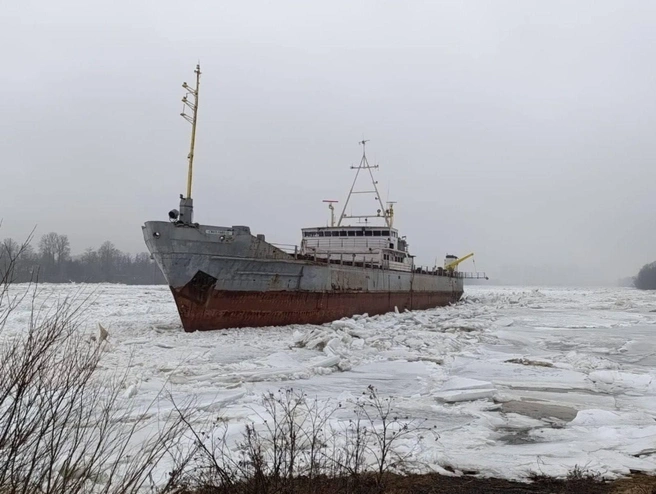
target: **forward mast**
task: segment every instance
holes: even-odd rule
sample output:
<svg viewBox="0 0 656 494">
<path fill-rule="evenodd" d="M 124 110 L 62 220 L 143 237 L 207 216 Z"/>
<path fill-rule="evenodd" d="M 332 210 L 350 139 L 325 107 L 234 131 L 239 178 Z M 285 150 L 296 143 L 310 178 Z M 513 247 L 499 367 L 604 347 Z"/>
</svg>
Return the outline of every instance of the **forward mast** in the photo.
<svg viewBox="0 0 656 494">
<path fill-rule="evenodd" d="M 189 225 L 193 224 L 193 206 L 192 191 L 193 165 L 195 150 L 196 133 L 199 102 L 199 95 L 200 77 L 201 73 L 199 64 L 198 63 L 195 70 L 196 78 L 196 87 L 191 87 L 185 82 L 181 85 L 188 93 L 182 98 L 183 106 L 183 110 L 180 115 L 192 125 L 190 148 L 188 156 L 188 167 L 186 197 L 180 194 L 180 216 L 179 221 Z M 191 114 L 186 113 L 187 109 L 191 111 Z"/>
</svg>

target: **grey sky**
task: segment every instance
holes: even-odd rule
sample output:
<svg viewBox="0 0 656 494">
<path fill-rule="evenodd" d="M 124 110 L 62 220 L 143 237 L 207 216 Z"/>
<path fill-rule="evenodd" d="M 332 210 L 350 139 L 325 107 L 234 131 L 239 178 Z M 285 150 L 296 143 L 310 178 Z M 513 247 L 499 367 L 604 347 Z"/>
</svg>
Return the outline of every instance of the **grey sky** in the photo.
<svg viewBox="0 0 656 494">
<path fill-rule="evenodd" d="M 194 192 L 197 221 L 218 225 L 245 224 L 272 241 L 297 244 L 301 227 L 325 224 L 328 214 L 321 199 L 344 199 L 361 152 L 357 142 L 364 136 L 369 139 L 369 156 L 382 167 L 378 176 L 384 198 L 398 201 L 396 224 L 421 264 L 431 264 L 446 253 L 477 252 L 477 267 L 503 279 L 504 265 L 574 267 L 584 273 L 599 272 L 585 280 L 604 281 L 635 273 L 642 264 L 656 260 L 655 128 L 656 2 L 563 1 L 375 2 L 341 1 L 321 2 L 111 1 L 2 1 L 0 20 L 2 110 L 0 135 L 2 218 L 1 236 L 24 237 L 35 224 L 39 235 L 52 230 L 69 235 L 75 253 L 110 238 L 121 250 L 145 251 L 139 226 L 146 220 L 164 219 L 185 187 L 189 126 L 180 116 L 183 80 L 192 81 L 194 64 L 200 59 L 203 70 Z"/>
</svg>

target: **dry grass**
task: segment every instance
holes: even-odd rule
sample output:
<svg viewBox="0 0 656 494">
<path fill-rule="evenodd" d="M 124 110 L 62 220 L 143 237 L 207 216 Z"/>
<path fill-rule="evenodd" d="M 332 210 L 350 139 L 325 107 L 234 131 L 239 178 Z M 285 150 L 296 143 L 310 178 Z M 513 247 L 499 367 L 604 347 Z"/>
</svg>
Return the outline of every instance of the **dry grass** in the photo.
<svg viewBox="0 0 656 494">
<path fill-rule="evenodd" d="M 519 482 L 497 479 L 470 477 L 449 477 L 436 474 L 414 475 L 404 475 L 385 473 L 382 486 L 375 474 L 361 474 L 357 483 L 350 477 L 330 478 L 322 478 L 312 483 L 306 478 L 297 478 L 285 488 L 270 492 L 278 494 L 288 493 L 303 494 L 444 494 L 449 493 L 474 494 L 593 494 L 614 493 L 614 483 L 606 483 L 590 479 L 568 480 L 559 480 L 546 477 L 535 479 L 532 483 Z M 182 490 L 179 494 L 214 494 L 226 492 L 242 494 L 259 492 L 252 483 L 245 482 L 234 485 L 230 491 L 217 490 L 210 487 L 196 490 Z M 635 491 L 627 491 L 628 494 Z"/>
<path fill-rule="evenodd" d="M 656 477 L 639 474 L 613 482 L 611 493 L 614 494 L 656 494 Z"/>
</svg>

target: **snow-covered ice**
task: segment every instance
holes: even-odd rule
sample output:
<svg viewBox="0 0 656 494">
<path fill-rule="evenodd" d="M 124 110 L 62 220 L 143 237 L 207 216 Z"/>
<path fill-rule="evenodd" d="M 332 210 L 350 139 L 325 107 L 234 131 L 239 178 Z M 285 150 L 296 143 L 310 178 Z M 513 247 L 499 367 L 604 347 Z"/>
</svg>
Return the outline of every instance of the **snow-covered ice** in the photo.
<svg viewBox="0 0 656 494">
<path fill-rule="evenodd" d="M 576 466 L 611 478 L 632 471 L 656 472 L 656 300 L 656 293 L 620 288 L 595 289 L 467 287 L 465 299 L 457 305 L 432 310 L 350 318 L 319 326 L 295 325 L 279 328 L 238 329 L 184 334 L 168 287 L 105 285 L 41 285 L 37 301 L 47 308 L 59 298 L 79 290 L 92 295 L 84 312 L 81 331 L 97 336 L 99 323 L 106 328 L 108 347 L 101 372 L 128 371 L 123 397 L 136 406 L 148 406 L 164 387 L 180 402 L 192 398 L 197 417 L 221 415 L 235 426 L 257 420 L 262 393 L 290 387 L 333 403 L 358 396 L 372 384 L 380 395 L 394 397 L 396 407 L 411 418 L 426 420 L 435 426 L 440 438 L 406 438 L 413 445 L 416 464 L 426 471 L 451 469 L 519 480 L 535 472 L 548 475 L 564 475 Z M 29 319 L 28 300 L 12 314 L 1 337 L 6 338 L 24 330 Z"/>
</svg>

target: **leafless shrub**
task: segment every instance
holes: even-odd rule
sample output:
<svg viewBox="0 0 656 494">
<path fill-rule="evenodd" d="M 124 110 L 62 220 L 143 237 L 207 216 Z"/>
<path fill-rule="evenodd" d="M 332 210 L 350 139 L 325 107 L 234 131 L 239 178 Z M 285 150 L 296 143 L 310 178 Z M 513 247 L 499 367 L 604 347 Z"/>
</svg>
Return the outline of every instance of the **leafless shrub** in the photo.
<svg viewBox="0 0 656 494">
<path fill-rule="evenodd" d="M 226 439 L 227 429 L 220 416 L 216 417 L 211 423 L 205 423 L 201 431 L 193 423 L 193 419 L 189 411 L 182 410 L 175 408 L 186 430 L 180 435 L 181 439 L 185 438 L 193 445 L 188 454 L 182 456 L 183 461 L 176 463 L 174 469 L 175 473 L 169 483 L 171 487 L 188 488 L 200 492 L 210 491 L 229 493 L 238 478 L 237 468 L 228 447 Z"/>
<path fill-rule="evenodd" d="M 371 433 L 363 408 L 357 403 L 354 410 L 355 417 L 350 419 L 346 422 L 340 422 L 339 425 L 332 429 L 332 454 L 330 458 L 331 467 L 331 474 L 338 476 L 349 476 L 356 477 L 366 470 L 369 466 L 366 461 L 366 453 L 369 447 L 371 440 Z M 338 441 L 337 438 L 343 438 Z"/>
<path fill-rule="evenodd" d="M 393 399 L 380 397 L 371 385 L 358 400 L 349 404 L 330 405 L 289 388 L 265 394 L 262 399 L 262 409 L 254 410 L 259 420 L 246 425 L 241 438 L 232 445 L 228 445 L 227 427 L 222 420 L 216 420 L 213 425 L 201 427 L 205 432 L 199 432 L 187 418 L 183 418 L 198 446 L 194 464 L 187 472 L 185 485 L 194 486 L 200 493 L 211 486 L 221 492 L 250 493 L 307 492 L 324 492 L 326 478 L 341 479 L 341 491 L 348 493 L 357 493 L 370 488 L 373 482 L 381 490 L 386 473 L 393 471 L 401 471 L 413 452 L 412 448 L 400 449 L 399 444 L 402 439 L 422 429 L 422 422 L 400 418 L 395 412 Z M 346 420 L 332 420 L 337 409 L 353 416 Z"/>
<path fill-rule="evenodd" d="M 416 444 L 411 448 L 400 448 L 400 442 L 411 435 L 430 433 L 436 436 L 435 428 L 425 426 L 425 420 L 403 417 L 396 411 L 394 398 L 381 396 L 371 384 L 362 395 L 351 404 L 355 417 L 334 427 L 332 436 L 341 440 L 333 442 L 331 461 L 332 466 L 331 475 L 343 478 L 346 482 L 345 491 L 350 492 L 360 492 L 363 487 L 362 482 L 363 476 L 367 473 L 373 472 L 376 485 L 382 490 L 385 476 L 389 472 L 404 472 L 410 464 Z"/>
<path fill-rule="evenodd" d="M 382 484 L 384 474 L 390 471 L 402 471 L 414 453 L 414 447 L 403 451 L 398 446 L 400 441 L 418 433 L 430 433 L 437 437 L 435 426 L 429 427 L 425 425 L 426 419 L 412 419 L 407 416 L 402 416 L 395 410 L 393 398 L 380 396 L 374 386 L 370 385 L 365 393 L 366 399 L 361 401 L 358 405 L 369 424 L 371 431 L 370 436 L 372 440 L 368 445 L 368 450 L 375 460 L 375 469 L 378 483 Z"/>
<path fill-rule="evenodd" d="M 246 442 L 250 443 L 258 437 L 262 443 L 255 448 L 249 446 L 251 453 L 260 452 L 260 460 L 264 459 L 264 464 L 270 466 L 269 471 L 258 471 L 258 474 L 264 474 L 271 479 L 275 479 L 276 489 L 281 487 L 288 491 L 293 491 L 294 479 L 298 477 L 306 477 L 310 488 L 315 484 L 315 479 L 325 473 L 328 441 L 326 424 L 336 409 L 332 405 L 320 403 L 317 399 L 309 399 L 307 394 L 290 388 L 268 393 L 263 397 L 264 414 L 260 416 L 264 425 L 262 432 L 258 436 L 254 424 L 246 429 Z"/>
<path fill-rule="evenodd" d="M 299 471 L 300 475 L 307 476 L 311 487 L 316 484 L 315 480 L 328 474 L 330 470 L 330 465 L 327 460 L 330 440 L 332 439 L 328 425 L 337 408 L 329 403 L 322 403 L 315 397 L 312 401 L 306 401 L 305 419 L 301 431 L 303 443 L 303 458 L 302 467 Z"/>
<path fill-rule="evenodd" d="M 211 486 L 224 492 L 249 492 L 258 493 L 281 492 L 293 492 L 296 480 L 299 476 L 308 479 L 306 485 L 311 487 L 314 480 L 324 473 L 327 443 L 325 437 L 326 423 L 332 412 L 332 408 L 315 400 L 309 400 L 305 394 L 289 389 L 263 395 L 262 410 L 254 412 L 261 418 L 258 424 L 252 423 L 247 424 L 240 439 L 230 446 L 227 440 L 227 424 L 219 418 L 199 428 L 187 417 L 182 418 L 197 446 L 194 464 L 187 469 L 184 482 L 201 490 Z"/>
<path fill-rule="evenodd" d="M 1 494 L 18 493 L 70 494 L 85 493 L 135 493 L 148 484 L 155 484 L 153 477 L 154 468 L 166 456 L 171 454 L 184 425 L 177 413 L 166 416 L 153 435 L 145 431 L 150 414 L 149 410 L 134 410 L 122 403 L 121 392 L 126 376 L 116 376 L 112 379 L 100 379 L 97 370 L 105 347 L 84 339 L 76 322 L 84 306 L 84 300 L 65 299 L 44 312 L 37 310 L 33 297 L 30 317 L 23 334 L 0 334 L 0 488 Z M 31 288 L 16 289 L 11 285 L 16 256 L 6 257 L 0 288 L 0 324 L 4 324 Z"/>
</svg>

